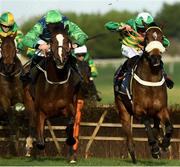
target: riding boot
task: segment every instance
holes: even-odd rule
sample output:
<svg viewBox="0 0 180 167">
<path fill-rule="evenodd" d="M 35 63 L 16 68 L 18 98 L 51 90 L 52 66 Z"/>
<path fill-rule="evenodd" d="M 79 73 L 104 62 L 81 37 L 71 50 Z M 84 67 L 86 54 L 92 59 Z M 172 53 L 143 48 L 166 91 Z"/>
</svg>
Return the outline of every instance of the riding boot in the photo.
<svg viewBox="0 0 180 167">
<path fill-rule="evenodd" d="M 97 90 L 94 82 L 93 79 L 91 79 L 89 84 L 90 88 L 90 89 L 92 92 L 93 96 L 95 96 L 95 98 L 97 101 L 101 101 L 102 99 L 99 94 Z"/>
<path fill-rule="evenodd" d="M 163 66 L 163 62 L 161 60 L 161 67 L 163 71 L 163 75 L 165 79 L 166 84 L 169 89 L 172 89 L 174 87 L 174 83 L 170 77 L 169 77 L 165 71 Z"/>
</svg>

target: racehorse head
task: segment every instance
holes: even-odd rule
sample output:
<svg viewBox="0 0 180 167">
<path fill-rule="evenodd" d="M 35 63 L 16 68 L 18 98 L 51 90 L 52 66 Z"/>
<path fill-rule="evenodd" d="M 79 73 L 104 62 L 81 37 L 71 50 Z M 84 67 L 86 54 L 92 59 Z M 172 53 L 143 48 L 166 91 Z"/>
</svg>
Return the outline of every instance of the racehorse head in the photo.
<svg viewBox="0 0 180 167">
<path fill-rule="evenodd" d="M 157 67 L 160 66 L 160 65 L 162 54 L 163 53 L 165 52 L 165 48 L 162 43 L 163 43 L 163 34 L 162 30 L 158 27 L 157 26 L 153 26 L 148 28 L 147 29 L 145 33 L 145 41 L 144 39 L 145 45 L 145 52 L 148 54 L 146 54 L 151 66 Z"/>
<path fill-rule="evenodd" d="M 1 72 L 2 70 L 4 74 L 11 74 L 13 71 L 14 66 L 15 62 L 14 59 L 15 61 L 16 55 L 16 49 L 15 38 L 16 34 L 12 36 L 10 36 L 4 37 L 0 36 L 1 42 L 2 40 L 1 47 L 1 57 L 2 55 L 1 60 Z"/>
<path fill-rule="evenodd" d="M 65 27 L 64 24 L 60 23 L 53 23 L 49 24 L 48 25 L 48 30 L 49 30 L 51 34 L 51 38 L 50 43 L 51 53 L 55 62 L 56 66 L 58 69 L 62 69 L 66 63 L 70 54 L 71 48 L 71 42 L 69 38 L 68 37 L 68 26 Z"/>
</svg>

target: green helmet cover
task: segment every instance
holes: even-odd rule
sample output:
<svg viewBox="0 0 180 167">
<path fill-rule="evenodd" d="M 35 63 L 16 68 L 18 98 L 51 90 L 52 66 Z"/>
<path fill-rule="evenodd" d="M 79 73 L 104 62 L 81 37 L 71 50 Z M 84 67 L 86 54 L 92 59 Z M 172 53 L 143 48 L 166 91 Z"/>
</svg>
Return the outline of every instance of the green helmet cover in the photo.
<svg viewBox="0 0 180 167">
<path fill-rule="evenodd" d="M 45 17 L 46 21 L 47 24 L 52 23 L 57 23 L 61 21 L 62 20 L 62 16 L 58 10 L 49 10 L 51 11 L 47 12 L 46 19 Z"/>
<path fill-rule="evenodd" d="M 139 13 L 135 20 L 137 27 L 142 28 L 144 28 L 144 26 L 142 21 L 144 21 L 144 23 L 148 25 L 152 23 L 153 21 L 154 23 L 154 20 L 152 16 L 148 13 L 146 12 L 141 12 L 143 13 Z"/>
</svg>

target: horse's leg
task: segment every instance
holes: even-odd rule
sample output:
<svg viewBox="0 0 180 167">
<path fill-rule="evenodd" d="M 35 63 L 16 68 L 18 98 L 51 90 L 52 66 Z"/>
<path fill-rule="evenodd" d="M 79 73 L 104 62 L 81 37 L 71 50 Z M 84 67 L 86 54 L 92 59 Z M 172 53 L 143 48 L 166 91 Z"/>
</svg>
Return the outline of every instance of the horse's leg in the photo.
<svg viewBox="0 0 180 167">
<path fill-rule="evenodd" d="M 69 147 L 68 157 L 67 158 L 70 163 L 75 163 L 76 161 L 75 153 L 73 149 L 73 145 L 77 142 L 76 141 L 74 137 L 74 128 L 75 114 L 75 110 L 73 104 L 70 104 L 67 108 L 69 120 L 68 123 L 66 130 L 67 137 L 66 142 L 66 143 Z"/>
<path fill-rule="evenodd" d="M 168 150 L 166 149 L 168 148 L 170 144 L 170 140 L 172 136 L 173 130 L 173 126 L 170 120 L 169 113 L 167 108 L 166 108 L 162 110 L 161 111 L 158 115 L 163 125 L 164 123 L 165 127 L 165 134 L 161 144 L 160 145 L 164 150 Z"/>
<path fill-rule="evenodd" d="M 35 137 L 36 132 L 35 134 L 36 129 L 35 131 L 36 119 L 36 114 L 34 108 L 34 103 L 32 98 L 29 92 L 29 86 L 27 85 L 24 89 L 24 99 L 25 109 L 28 119 L 29 124 L 28 122 L 28 124 L 29 134 L 27 138 L 26 139 L 26 155 L 24 156 L 30 157 L 32 152 L 33 146 L 33 137 Z"/>
<path fill-rule="evenodd" d="M 46 117 L 46 116 L 43 112 L 39 111 L 36 112 L 38 112 L 37 117 L 37 142 L 36 144 L 38 148 L 39 149 L 41 150 L 45 148 L 44 133 L 44 125 Z"/>
<path fill-rule="evenodd" d="M 153 132 L 154 136 L 158 142 L 158 144 L 163 133 L 161 128 L 160 130 L 160 119 L 158 117 L 154 117 L 153 121 L 154 120 Z"/>
<path fill-rule="evenodd" d="M 128 151 L 130 155 L 133 162 L 134 163 L 136 163 L 136 159 L 135 155 L 134 146 L 132 134 L 131 129 L 131 117 L 127 110 L 126 109 L 124 105 L 118 98 L 117 96 L 115 99 L 115 100 L 119 113 L 122 125 L 122 128 L 127 138 L 127 143 Z"/>
<path fill-rule="evenodd" d="M 143 122 L 145 126 L 145 130 L 148 138 L 148 142 L 151 148 L 151 151 L 152 157 L 157 159 L 158 157 L 159 159 L 160 153 L 160 152 L 158 144 L 156 139 L 153 133 L 153 131 L 151 127 L 151 123 L 149 118 L 145 117 L 143 118 Z"/>
<path fill-rule="evenodd" d="M 80 125 L 81 115 L 81 111 L 84 105 L 84 101 L 82 100 L 78 100 L 77 102 L 76 113 L 74 127 L 74 137 L 76 141 L 76 142 L 73 146 L 74 151 L 77 152 L 79 140 L 79 131 Z"/>
<path fill-rule="evenodd" d="M 9 133 L 7 133 L 10 139 L 10 147 L 14 149 L 11 150 L 15 150 L 14 154 L 17 155 L 18 152 L 17 147 L 16 147 L 14 142 L 16 141 L 16 135 L 17 127 L 17 123 L 15 121 L 15 116 L 13 112 L 13 108 L 11 107 L 9 106 L 11 106 L 11 102 L 9 97 L 7 96 L 3 96 L 3 94 L 0 98 L 0 102 L 1 106 L 3 109 L 3 111 L 6 116 L 8 123 L 9 130 L 7 132 Z"/>
</svg>

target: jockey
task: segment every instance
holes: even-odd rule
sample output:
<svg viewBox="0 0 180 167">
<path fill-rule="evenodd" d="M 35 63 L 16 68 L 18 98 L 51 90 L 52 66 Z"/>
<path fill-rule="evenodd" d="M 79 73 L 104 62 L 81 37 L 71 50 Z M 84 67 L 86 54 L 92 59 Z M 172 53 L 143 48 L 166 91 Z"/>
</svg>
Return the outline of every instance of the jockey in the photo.
<svg viewBox="0 0 180 167">
<path fill-rule="evenodd" d="M 9 12 L 4 12 L 6 13 L 1 14 L 0 19 L 0 36 L 4 37 L 11 36 L 12 36 L 16 35 L 15 39 L 17 44 L 17 50 L 18 48 L 21 52 L 23 50 L 23 46 L 22 42 L 23 38 L 23 34 L 20 30 L 15 21 L 14 18 L 13 14 Z M 1 46 L 1 42 L 2 42 L 0 38 L 0 44 Z"/>
<path fill-rule="evenodd" d="M 143 46 L 142 44 L 144 40 L 144 37 L 146 29 L 144 26 L 143 22 L 148 26 L 157 26 L 155 22 L 154 23 L 154 19 L 150 14 L 146 12 L 141 12 L 143 13 L 139 13 L 135 19 L 131 19 L 124 23 L 123 22 L 119 23 L 115 22 L 109 22 L 105 24 L 105 26 L 108 30 L 112 31 L 119 32 L 120 36 L 120 40 L 122 44 L 121 51 L 122 51 L 122 55 L 128 58 L 122 66 L 120 70 L 119 71 L 118 76 L 120 79 L 121 80 L 126 72 L 133 68 L 136 63 L 138 59 L 143 53 Z M 168 78 L 166 73 L 164 71 L 164 75 L 168 88 L 173 88 L 174 82 L 169 78 Z M 164 36 L 163 37 L 163 45 L 164 47 L 168 47 L 170 44 L 169 40 Z"/>
<path fill-rule="evenodd" d="M 72 48 L 75 48 L 84 44 L 88 38 L 88 36 L 74 23 L 70 21 L 67 17 L 63 15 L 57 10 L 49 10 L 46 15 L 41 18 L 33 27 L 24 37 L 23 44 L 29 48 L 28 50 L 28 54 L 27 54 L 30 58 L 34 58 L 32 60 L 32 64 L 36 64 L 40 62 L 45 55 L 42 53 L 46 53 L 49 51 L 49 47 L 48 43 L 50 39 L 50 33 L 47 28 L 47 25 L 52 23 L 57 23 L 61 22 L 62 23 L 66 26 L 67 24 L 69 27 L 69 28 L 68 32 L 70 37 L 73 41 Z M 72 64 L 73 69 L 77 70 L 75 65 L 74 64 L 75 61 L 72 60 L 71 66 Z M 42 52 L 35 52 L 36 50 L 40 50 Z M 28 77 L 28 74 L 24 74 Z M 73 59 L 73 56 L 70 57 Z"/>
<path fill-rule="evenodd" d="M 87 62 L 89 66 L 91 71 L 91 75 L 89 79 L 90 83 L 90 88 L 95 96 L 97 101 L 101 101 L 102 98 L 99 96 L 101 95 L 99 95 L 94 82 L 94 78 L 97 77 L 98 74 L 96 66 L 94 62 L 90 57 L 89 52 L 88 54 L 87 48 L 84 44 L 83 46 L 75 48 L 74 50 L 74 54 L 76 58 L 80 61 L 85 61 Z"/>
</svg>

